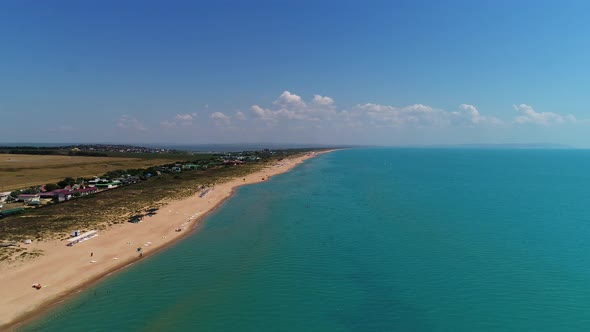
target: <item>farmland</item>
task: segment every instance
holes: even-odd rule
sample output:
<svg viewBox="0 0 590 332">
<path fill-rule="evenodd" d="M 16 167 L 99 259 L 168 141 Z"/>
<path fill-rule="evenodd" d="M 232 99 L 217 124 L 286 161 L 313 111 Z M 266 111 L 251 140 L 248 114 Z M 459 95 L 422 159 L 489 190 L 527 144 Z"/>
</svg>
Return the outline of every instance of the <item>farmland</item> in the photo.
<svg viewBox="0 0 590 332">
<path fill-rule="evenodd" d="M 59 155 L 36 155 L 14 154 L 0 154 L 0 191 L 6 191 L 58 181 L 66 177 L 84 177 L 99 176 L 109 171 L 132 168 L 143 168 L 188 159 L 194 159 L 197 157 L 186 154 L 151 155 L 147 158 L 143 156 L 139 158 L 121 157 L 90 157 Z"/>
</svg>

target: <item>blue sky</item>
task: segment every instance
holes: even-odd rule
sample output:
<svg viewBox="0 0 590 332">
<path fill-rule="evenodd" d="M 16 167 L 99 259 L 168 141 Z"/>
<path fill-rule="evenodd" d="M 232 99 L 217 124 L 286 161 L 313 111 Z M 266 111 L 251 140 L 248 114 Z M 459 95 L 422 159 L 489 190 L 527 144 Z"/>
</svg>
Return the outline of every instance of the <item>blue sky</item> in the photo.
<svg viewBox="0 0 590 332">
<path fill-rule="evenodd" d="M 190 144 L 252 142 L 395 145 L 552 142 L 590 148 L 590 103 L 587 97 L 590 84 L 590 21 L 585 17 L 590 5 L 583 1 L 121 1 L 15 1 L 0 2 L 0 142 L 77 142 L 172 143 Z"/>
</svg>

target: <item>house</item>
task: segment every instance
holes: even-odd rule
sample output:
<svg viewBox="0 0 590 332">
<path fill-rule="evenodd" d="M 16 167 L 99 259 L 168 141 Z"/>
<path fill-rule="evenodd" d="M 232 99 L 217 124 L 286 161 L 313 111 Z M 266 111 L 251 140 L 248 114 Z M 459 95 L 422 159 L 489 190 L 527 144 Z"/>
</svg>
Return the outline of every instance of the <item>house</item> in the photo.
<svg viewBox="0 0 590 332">
<path fill-rule="evenodd" d="M 26 204 L 31 206 L 36 205 L 34 206 L 39 205 L 41 204 L 40 199 L 33 199 L 31 200 Z"/>
<path fill-rule="evenodd" d="M 74 193 L 77 193 L 83 196 L 91 194 L 98 192 L 98 188 L 94 187 L 90 187 L 86 188 L 83 188 L 75 190 Z"/>
<path fill-rule="evenodd" d="M 50 192 L 43 192 L 39 193 L 40 198 L 47 199 L 52 199 L 56 197 L 57 195 L 57 193 L 53 191 L 48 191 Z"/>
<path fill-rule="evenodd" d="M 17 197 L 17 201 L 21 201 L 25 203 L 29 203 L 36 200 L 37 202 L 40 198 L 40 195 L 38 194 L 19 194 Z"/>
<path fill-rule="evenodd" d="M 121 182 L 117 180 L 113 180 L 115 181 L 107 182 L 100 182 L 95 184 L 95 187 L 98 188 L 109 189 L 119 187 L 117 186 L 121 185 Z"/>
<path fill-rule="evenodd" d="M 58 202 L 61 202 L 66 201 L 71 199 L 73 195 L 73 192 L 68 190 L 63 189 L 61 190 L 56 190 L 56 195 Z"/>
<path fill-rule="evenodd" d="M 92 186 L 91 187 L 98 185 L 97 184 L 103 183 L 107 183 L 110 181 L 105 179 L 104 179 L 96 177 L 94 179 L 87 181 L 88 186 Z"/>
<path fill-rule="evenodd" d="M 0 203 L 1 203 L 5 202 L 10 195 L 10 192 L 0 192 Z"/>
<path fill-rule="evenodd" d="M 141 181 L 141 179 L 137 176 L 126 176 L 128 177 L 123 177 L 116 180 L 117 181 L 124 185 L 133 184 L 134 184 Z"/>
<path fill-rule="evenodd" d="M 226 165 L 240 165 L 244 164 L 244 162 L 240 160 L 223 160 L 223 164 Z"/>
</svg>

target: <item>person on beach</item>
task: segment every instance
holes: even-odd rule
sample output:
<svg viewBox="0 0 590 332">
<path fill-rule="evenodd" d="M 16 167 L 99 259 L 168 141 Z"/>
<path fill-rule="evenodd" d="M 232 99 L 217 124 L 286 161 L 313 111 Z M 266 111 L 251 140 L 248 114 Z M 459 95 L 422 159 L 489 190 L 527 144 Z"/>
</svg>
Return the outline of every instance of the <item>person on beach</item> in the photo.
<svg viewBox="0 0 590 332">
<path fill-rule="evenodd" d="M 92 251 L 90 256 L 93 257 L 93 253 Z"/>
</svg>

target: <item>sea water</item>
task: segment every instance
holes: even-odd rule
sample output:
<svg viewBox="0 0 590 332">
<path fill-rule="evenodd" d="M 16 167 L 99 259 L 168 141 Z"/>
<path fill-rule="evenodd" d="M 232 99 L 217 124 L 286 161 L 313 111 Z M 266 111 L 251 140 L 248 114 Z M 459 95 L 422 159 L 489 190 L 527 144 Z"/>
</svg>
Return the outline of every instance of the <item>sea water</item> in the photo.
<svg viewBox="0 0 590 332">
<path fill-rule="evenodd" d="M 240 188 L 235 196 L 205 220 L 204 228 L 164 251 L 149 257 L 89 288 L 21 330 L 28 331 L 443 331 L 578 331 L 590 329 L 590 150 L 349 149 L 320 156 L 266 182 Z"/>
</svg>

